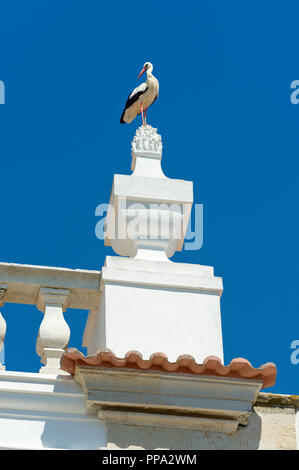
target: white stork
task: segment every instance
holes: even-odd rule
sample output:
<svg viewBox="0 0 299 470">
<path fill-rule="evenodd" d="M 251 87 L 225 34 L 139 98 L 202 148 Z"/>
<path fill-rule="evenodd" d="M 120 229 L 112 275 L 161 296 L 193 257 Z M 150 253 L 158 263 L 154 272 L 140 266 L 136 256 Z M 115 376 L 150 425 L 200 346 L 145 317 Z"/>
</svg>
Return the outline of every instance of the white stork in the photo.
<svg viewBox="0 0 299 470">
<path fill-rule="evenodd" d="M 131 123 L 136 116 L 141 113 L 142 117 L 142 124 L 146 126 L 146 115 L 148 107 L 155 101 L 158 96 L 159 92 L 159 83 L 152 73 L 153 69 L 153 65 L 149 62 L 146 62 L 143 67 L 138 77 L 139 78 L 146 70 L 147 74 L 147 79 L 145 83 L 143 83 L 134 89 L 132 93 L 128 97 L 124 110 L 120 119 L 120 123 Z"/>
</svg>

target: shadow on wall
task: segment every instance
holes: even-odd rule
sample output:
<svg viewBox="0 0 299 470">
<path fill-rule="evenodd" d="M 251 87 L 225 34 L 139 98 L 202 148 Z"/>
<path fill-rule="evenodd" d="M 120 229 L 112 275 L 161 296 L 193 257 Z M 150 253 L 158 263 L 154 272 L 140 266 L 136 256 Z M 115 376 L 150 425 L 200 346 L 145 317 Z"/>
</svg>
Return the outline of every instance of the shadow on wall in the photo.
<svg viewBox="0 0 299 470">
<path fill-rule="evenodd" d="M 237 431 L 233 434 L 229 434 L 186 430 L 154 428 L 114 424 L 108 425 L 107 434 L 107 444 L 111 449 L 115 448 L 126 449 L 130 448 L 150 450 L 160 449 L 179 450 L 257 450 L 259 446 L 261 434 L 261 420 L 257 413 L 253 411 L 246 426 L 239 425 Z"/>
<path fill-rule="evenodd" d="M 41 440 L 44 448 L 49 449 L 86 450 L 96 450 L 106 446 L 106 435 L 105 428 L 98 419 L 90 420 L 79 420 L 75 419 L 63 420 L 52 418 L 50 419 L 46 418 L 43 432 L 41 436 Z"/>
<path fill-rule="evenodd" d="M 106 446 L 106 429 L 104 424 L 99 420 L 95 414 L 91 414 L 87 412 L 85 395 L 81 387 L 72 380 L 67 383 L 55 383 L 53 391 L 53 396 L 49 396 L 49 400 L 53 400 L 53 409 L 50 401 L 48 404 L 54 411 L 48 413 L 44 418 L 44 427 L 40 438 L 43 448 L 48 449 L 67 449 L 90 450 L 96 450 Z"/>
</svg>

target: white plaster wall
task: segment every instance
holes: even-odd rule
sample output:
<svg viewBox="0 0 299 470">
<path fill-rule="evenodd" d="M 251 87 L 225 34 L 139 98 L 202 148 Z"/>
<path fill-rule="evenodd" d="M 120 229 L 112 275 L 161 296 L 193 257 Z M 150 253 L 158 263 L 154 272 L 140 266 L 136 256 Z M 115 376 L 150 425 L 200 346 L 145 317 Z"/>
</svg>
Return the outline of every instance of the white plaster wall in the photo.
<svg viewBox="0 0 299 470">
<path fill-rule="evenodd" d="M 106 445 L 106 429 L 104 424 L 93 414 L 87 411 L 85 395 L 82 389 L 71 376 L 14 372 L 0 370 L 0 449 L 99 449 Z"/>
<path fill-rule="evenodd" d="M 154 287 L 144 287 L 133 285 L 105 284 L 105 311 L 100 314 L 105 316 L 105 334 L 106 346 L 114 351 L 116 355 L 122 357 L 130 350 L 137 350 L 141 352 L 144 358 L 149 358 L 153 352 L 164 352 L 168 357 L 170 361 L 175 361 L 180 354 L 192 354 L 198 362 L 202 362 L 208 355 L 214 355 L 223 358 L 222 337 L 220 311 L 220 299 L 218 294 Z M 104 344 L 101 340 L 97 344 Z M 104 322 L 102 317 L 100 324 Z"/>
<path fill-rule="evenodd" d="M 269 450 L 283 450 L 296 449 L 297 445 L 296 440 L 296 416 L 295 409 L 290 407 L 277 407 L 273 406 L 259 407 L 260 406 L 254 408 L 261 420 L 261 438 L 259 448 Z"/>
<path fill-rule="evenodd" d="M 1 413 L 0 418 L 0 449 L 77 449 L 81 450 L 98 449 L 106 444 L 106 434 L 104 425 L 97 419 L 69 419 L 59 416 L 29 416 L 25 414 L 21 415 L 16 413 Z"/>
</svg>

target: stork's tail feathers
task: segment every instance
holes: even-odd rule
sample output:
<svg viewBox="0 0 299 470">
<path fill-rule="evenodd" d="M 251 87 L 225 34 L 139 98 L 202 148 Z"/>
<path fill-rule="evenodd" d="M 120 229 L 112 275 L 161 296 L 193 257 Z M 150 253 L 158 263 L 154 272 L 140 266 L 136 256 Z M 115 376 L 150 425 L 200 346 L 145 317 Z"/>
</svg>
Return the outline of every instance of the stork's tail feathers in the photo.
<svg viewBox="0 0 299 470">
<path fill-rule="evenodd" d="M 126 123 L 123 118 L 124 118 L 124 113 L 123 113 L 120 119 L 120 123 L 122 124 Z"/>
</svg>

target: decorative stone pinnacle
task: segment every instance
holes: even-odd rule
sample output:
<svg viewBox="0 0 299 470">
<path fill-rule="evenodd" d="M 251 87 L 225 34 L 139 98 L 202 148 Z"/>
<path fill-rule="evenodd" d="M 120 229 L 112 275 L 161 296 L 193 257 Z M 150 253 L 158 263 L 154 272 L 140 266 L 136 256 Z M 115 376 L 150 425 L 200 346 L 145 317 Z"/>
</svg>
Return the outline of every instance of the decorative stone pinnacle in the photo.
<svg viewBox="0 0 299 470">
<path fill-rule="evenodd" d="M 136 133 L 132 142 L 132 156 L 154 156 L 154 154 L 161 158 L 162 152 L 162 140 L 161 135 L 157 134 L 157 129 L 149 125 L 145 125 L 139 127 L 136 131 Z"/>
<path fill-rule="evenodd" d="M 136 133 L 132 142 L 131 153 L 132 158 L 131 169 L 134 173 L 135 176 L 158 178 L 166 178 L 161 168 L 162 150 L 162 137 L 157 133 L 157 129 L 149 125 L 143 125 L 136 130 Z"/>
</svg>

